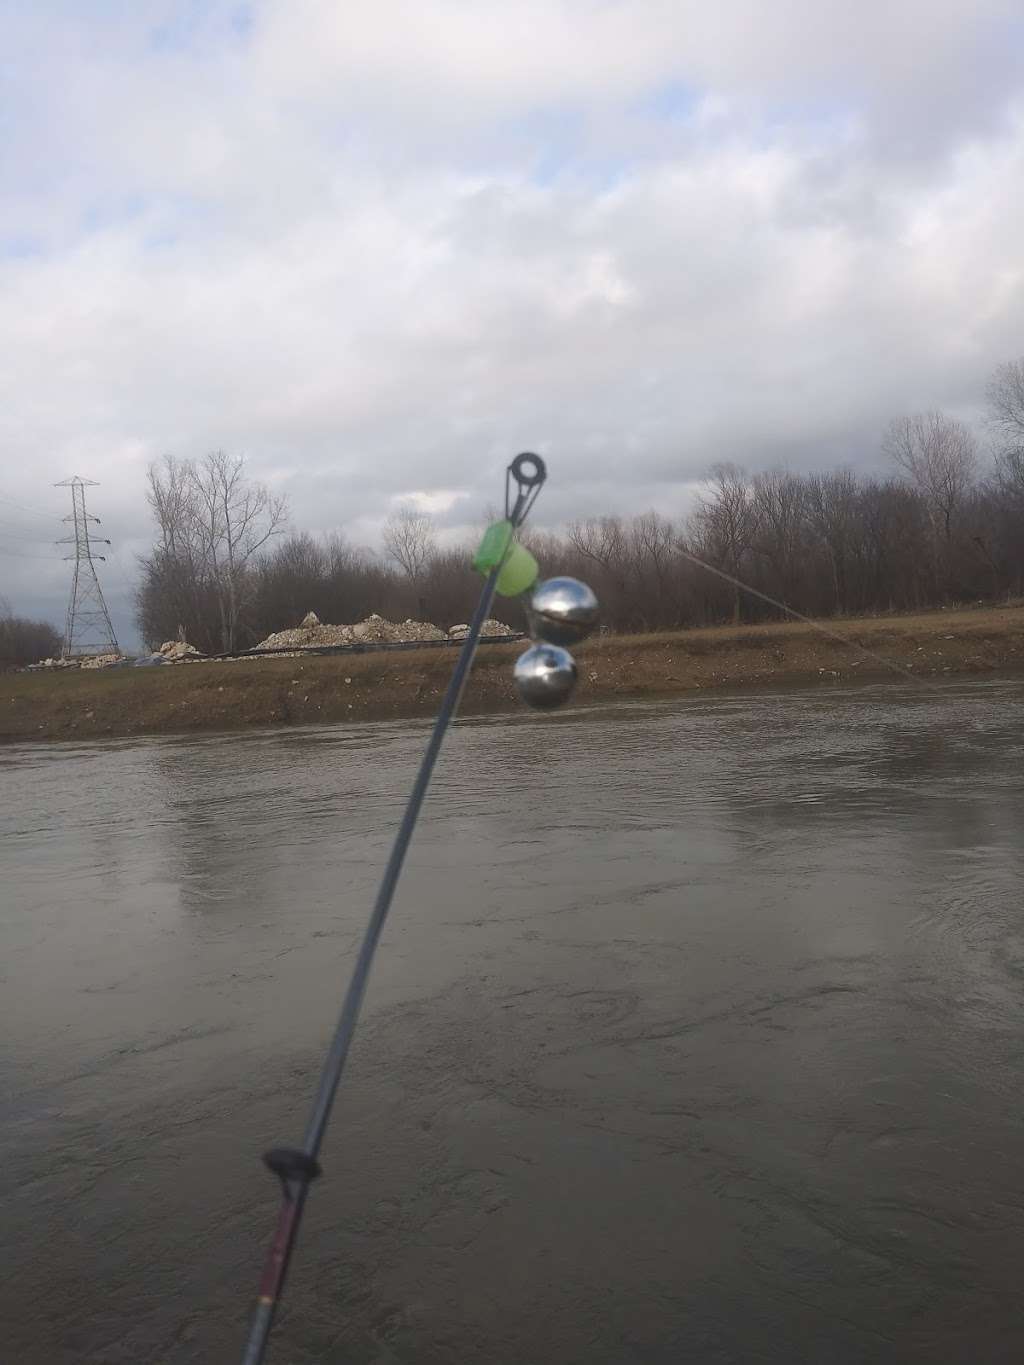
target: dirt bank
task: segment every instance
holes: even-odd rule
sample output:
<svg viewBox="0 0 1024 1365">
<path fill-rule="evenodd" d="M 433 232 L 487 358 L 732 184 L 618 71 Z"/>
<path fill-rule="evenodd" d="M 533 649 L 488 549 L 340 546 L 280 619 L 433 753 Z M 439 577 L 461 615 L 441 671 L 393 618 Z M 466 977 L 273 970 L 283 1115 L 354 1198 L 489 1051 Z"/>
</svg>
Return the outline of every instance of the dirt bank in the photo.
<svg viewBox="0 0 1024 1365">
<path fill-rule="evenodd" d="M 434 712 L 455 660 L 452 651 L 423 649 L 412 653 L 270 658 L 158 668 L 6 675 L 0 682 L 0 740 L 64 739 L 147 733 L 172 733 L 427 715 Z M 594 639 L 578 652 L 582 680 L 577 696 L 582 701 L 667 697 L 720 687 L 816 683 L 891 675 L 875 653 L 920 677 L 1024 669 L 1024 609 L 988 608 L 822 623 L 850 643 L 841 643 L 800 622 Z M 520 644 L 482 649 L 462 708 L 468 712 L 498 711 L 516 706 L 510 668 Z"/>
</svg>

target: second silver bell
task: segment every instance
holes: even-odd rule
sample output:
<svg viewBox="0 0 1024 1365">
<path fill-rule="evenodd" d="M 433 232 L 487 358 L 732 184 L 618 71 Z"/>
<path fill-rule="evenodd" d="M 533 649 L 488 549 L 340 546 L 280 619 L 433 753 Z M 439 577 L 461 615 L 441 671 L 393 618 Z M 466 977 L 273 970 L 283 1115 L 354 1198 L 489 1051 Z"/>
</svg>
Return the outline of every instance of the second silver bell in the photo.
<svg viewBox="0 0 1024 1365">
<path fill-rule="evenodd" d="M 532 595 L 529 611 L 531 632 L 535 638 L 556 646 L 567 646 L 580 642 L 592 632 L 598 622 L 599 606 L 596 596 L 587 585 L 572 577 L 561 576 L 548 579 L 537 586 Z"/>
<path fill-rule="evenodd" d="M 518 657 L 514 667 L 514 681 L 521 698 L 529 705 L 538 709 L 552 709 L 566 701 L 573 690 L 577 679 L 577 667 L 571 655 L 563 648 L 542 643 L 533 645 Z"/>
</svg>

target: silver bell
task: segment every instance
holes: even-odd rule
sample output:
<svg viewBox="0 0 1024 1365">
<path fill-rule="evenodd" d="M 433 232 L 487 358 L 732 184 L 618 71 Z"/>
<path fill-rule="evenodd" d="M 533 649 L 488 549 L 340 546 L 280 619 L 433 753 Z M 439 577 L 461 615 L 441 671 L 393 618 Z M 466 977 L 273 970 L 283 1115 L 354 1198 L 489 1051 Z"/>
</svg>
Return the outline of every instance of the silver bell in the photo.
<svg viewBox="0 0 1024 1365">
<path fill-rule="evenodd" d="M 592 632 L 598 622 L 599 606 L 596 596 L 587 585 L 572 577 L 553 577 L 539 584 L 532 594 L 529 611 L 531 632 L 536 638 L 556 646 L 566 646 L 580 642 Z"/>
<path fill-rule="evenodd" d="M 565 702 L 571 694 L 577 679 L 577 666 L 572 656 L 565 649 L 542 642 L 527 649 L 516 661 L 514 668 L 514 680 L 520 696 L 528 705 L 540 709 L 554 708 Z"/>
</svg>

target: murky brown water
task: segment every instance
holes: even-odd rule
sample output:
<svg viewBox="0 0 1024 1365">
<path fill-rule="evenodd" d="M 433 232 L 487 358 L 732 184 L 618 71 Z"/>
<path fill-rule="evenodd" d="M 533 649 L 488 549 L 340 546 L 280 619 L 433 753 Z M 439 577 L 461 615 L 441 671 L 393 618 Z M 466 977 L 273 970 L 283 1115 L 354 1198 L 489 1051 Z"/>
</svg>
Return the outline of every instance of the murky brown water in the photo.
<svg viewBox="0 0 1024 1365">
<path fill-rule="evenodd" d="M 987 682 L 920 691 L 899 687 L 768 695 L 463 724 L 453 736 L 404 879 L 307 1220 L 272 1361 L 283 1362 L 560 1362 L 1012 1362 L 1024 1357 L 1020 1264 L 1024 1240 L 1024 685 Z M 322 1045 L 426 731 L 415 723 L 191 740 L 1 750 L 0 1051 L 3 1113 L 2 1358 L 23 1365 L 233 1362 L 277 1198 L 259 1151 L 300 1136 Z"/>
</svg>

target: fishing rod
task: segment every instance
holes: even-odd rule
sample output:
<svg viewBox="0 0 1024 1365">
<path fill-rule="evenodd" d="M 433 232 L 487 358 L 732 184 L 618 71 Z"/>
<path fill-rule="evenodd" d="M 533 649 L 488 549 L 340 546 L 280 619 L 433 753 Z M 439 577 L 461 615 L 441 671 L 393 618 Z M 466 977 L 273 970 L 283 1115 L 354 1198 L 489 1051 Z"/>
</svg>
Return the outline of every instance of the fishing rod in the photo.
<svg viewBox="0 0 1024 1365">
<path fill-rule="evenodd" d="M 274 1148 L 264 1154 L 263 1161 L 280 1182 L 282 1198 L 277 1225 L 266 1257 L 242 1365 L 261 1365 L 283 1290 L 311 1183 L 321 1172 L 319 1154 L 353 1038 L 378 945 L 444 737 L 456 713 L 484 625 L 496 594 L 519 597 L 533 589 L 526 611 L 535 643 L 516 659 L 514 678 L 519 695 L 531 706 L 547 710 L 564 702 L 575 687 L 577 668 L 565 645 L 584 639 L 597 623 L 597 599 L 587 586 L 571 578 L 553 578 L 535 587 L 539 571 L 535 558 L 516 538 L 546 479 L 546 465 L 538 455 L 523 452 L 513 460 L 506 471 L 505 518 L 488 527 L 472 565 L 486 577 L 483 588 L 442 702 L 391 850 L 354 965 L 332 1040 L 326 1054 L 301 1146 Z"/>
</svg>

